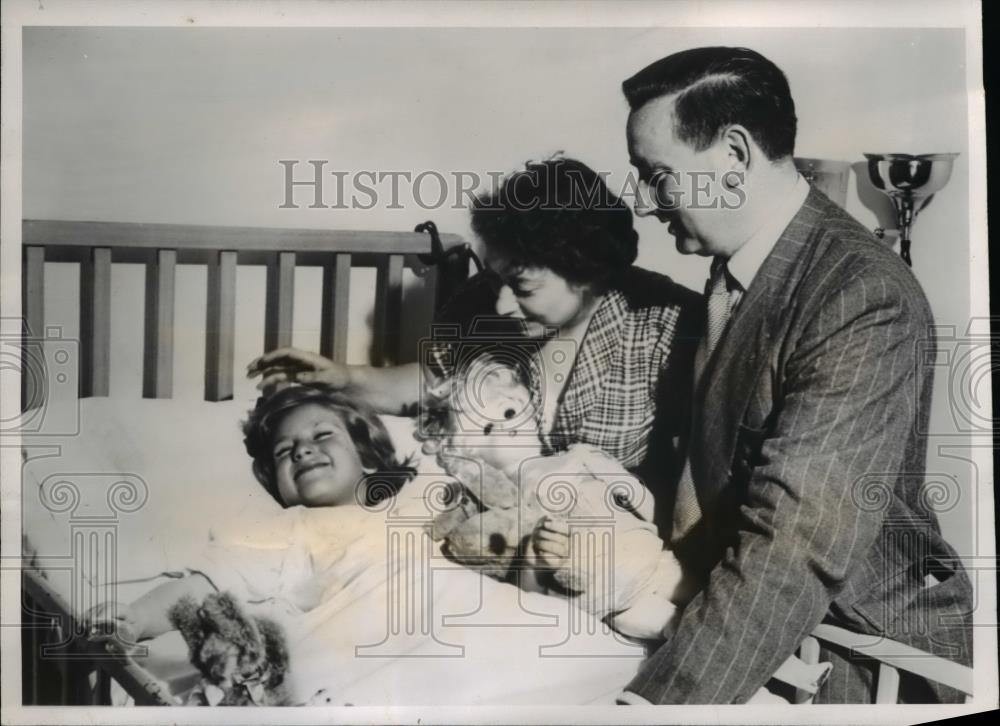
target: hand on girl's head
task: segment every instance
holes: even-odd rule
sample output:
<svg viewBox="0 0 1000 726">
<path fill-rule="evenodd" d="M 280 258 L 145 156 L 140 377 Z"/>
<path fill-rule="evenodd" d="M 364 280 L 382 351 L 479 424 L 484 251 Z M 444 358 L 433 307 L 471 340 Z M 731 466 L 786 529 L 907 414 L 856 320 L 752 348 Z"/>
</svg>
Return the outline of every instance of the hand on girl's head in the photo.
<svg viewBox="0 0 1000 726">
<path fill-rule="evenodd" d="M 334 389 L 342 389 L 348 386 L 350 374 L 347 366 L 333 361 L 321 355 L 289 347 L 270 351 L 255 359 L 247 367 L 247 378 L 260 376 L 261 380 L 256 387 L 267 395 L 290 383 L 307 383 L 320 382 Z"/>
</svg>

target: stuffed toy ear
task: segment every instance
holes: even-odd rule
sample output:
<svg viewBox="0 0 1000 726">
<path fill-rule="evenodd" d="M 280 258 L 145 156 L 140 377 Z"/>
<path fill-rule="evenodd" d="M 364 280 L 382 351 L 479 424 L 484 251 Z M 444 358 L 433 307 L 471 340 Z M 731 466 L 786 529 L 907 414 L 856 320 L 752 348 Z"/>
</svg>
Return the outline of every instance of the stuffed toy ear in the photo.
<svg viewBox="0 0 1000 726">
<path fill-rule="evenodd" d="M 206 636 L 204 632 L 199 614 L 199 604 L 190 596 L 183 596 L 168 611 L 168 618 L 173 627 L 180 632 L 189 649 L 192 658 L 199 652 Z"/>
<path fill-rule="evenodd" d="M 430 524 L 429 530 L 432 540 L 437 541 L 447 538 L 456 528 L 479 512 L 478 506 L 470 499 L 459 494 L 461 498 L 446 510 L 437 514 Z"/>
<path fill-rule="evenodd" d="M 265 656 L 269 674 L 268 681 L 265 685 L 269 688 L 275 688 L 282 683 L 289 666 L 289 655 L 283 630 L 274 620 L 257 616 L 256 620 L 258 629 L 264 642 Z"/>
</svg>

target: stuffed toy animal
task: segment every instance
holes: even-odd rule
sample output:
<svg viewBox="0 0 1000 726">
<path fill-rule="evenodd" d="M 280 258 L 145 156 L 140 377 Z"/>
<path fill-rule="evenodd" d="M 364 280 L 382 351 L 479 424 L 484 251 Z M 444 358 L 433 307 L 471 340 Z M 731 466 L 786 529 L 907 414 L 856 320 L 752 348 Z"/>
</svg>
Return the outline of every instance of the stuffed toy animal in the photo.
<svg viewBox="0 0 1000 726">
<path fill-rule="evenodd" d="M 169 609 L 168 616 L 170 621 L 181 633 L 188 646 L 191 662 L 203 676 L 186 700 L 186 705 L 263 706 L 288 705 L 289 701 L 285 680 L 289 665 L 289 657 L 284 635 L 279 625 L 267 618 L 247 616 L 230 593 L 209 594 L 200 605 L 191 597 L 183 597 Z"/>
<path fill-rule="evenodd" d="M 522 496 L 515 483 L 501 471 L 484 461 L 454 454 L 439 453 L 439 463 L 456 481 L 452 483 L 450 494 L 451 506 L 436 516 L 431 525 L 431 536 L 436 541 L 444 540 L 447 553 L 455 560 L 500 580 L 508 579 L 517 560 L 527 555 L 530 538 L 535 526 L 544 514 L 534 496 L 529 491 Z"/>
<path fill-rule="evenodd" d="M 531 537 L 539 523 L 548 513 L 539 501 L 535 482 L 513 482 L 503 469 L 541 455 L 541 444 L 532 395 L 518 371 L 508 363 L 485 356 L 475 359 L 462 372 L 425 390 L 425 403 L 421 425 L 424 453 L 437 453 L 438 462 L 455 480 L 450 487 L 450 508 L 436 516 L 429 528 L 434 541 L 444 540 L 444 550 L 453 560 L 501 580 L 515 580 L 519 570 L 536 569 Z M 577 568 L 561 568 L 551 572 L 539 571 L 547 585 L 578 592 L 586 587 L 586 575 Z"/>
</svg>

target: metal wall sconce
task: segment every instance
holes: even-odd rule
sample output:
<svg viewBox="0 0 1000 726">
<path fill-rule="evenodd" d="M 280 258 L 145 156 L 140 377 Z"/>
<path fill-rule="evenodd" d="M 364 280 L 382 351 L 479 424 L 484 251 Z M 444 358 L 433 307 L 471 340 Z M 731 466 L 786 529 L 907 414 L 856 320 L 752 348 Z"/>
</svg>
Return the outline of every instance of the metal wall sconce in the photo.
<svg viewBox="0 0 1000 726">
<path fill-rule="evenodd" d="M 900 257 L 912 267 L 910 252 L 910 231 L 917 215 L 933 195 L 944 187 L 950 178 L 956 153 L 924 154 L 916 155 L 897 153 L 864 153 L 868 163 L 869 178 L 875 187 L 890 197 L 895 208 L 900 239 Z M 884 237 L 885 229 L 878 228 L 874 231 L 880 238 Z"/>
</svg>

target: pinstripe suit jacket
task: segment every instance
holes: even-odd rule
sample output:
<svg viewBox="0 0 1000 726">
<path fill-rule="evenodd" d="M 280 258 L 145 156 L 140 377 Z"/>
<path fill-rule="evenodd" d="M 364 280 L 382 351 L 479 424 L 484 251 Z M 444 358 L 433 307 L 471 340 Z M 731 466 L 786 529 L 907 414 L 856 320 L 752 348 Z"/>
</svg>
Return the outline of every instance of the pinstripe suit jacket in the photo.
<svg viewBox="0 0 1000 726">
<path fill-rule="evenodd" d="M 704 575 L 707 585 L 683 613 L 675 634 L 649 660 L 627 689 L 654 703 L 728 703 L 748 700 L 820 621 L 833 622 L 857 631 L 883 635 L 967 664 L 971 656 L 971 633 L 967 626 L 972 588 L 951 547 L 942 539 L 934 512 L 922 491 L 926 442 L 917 432 L 927 431 L 932 369 L 917 364 L 918 341 L 927 339 L 932 318 L 920 286 L 900 259 L 821 193 L 812 190 L 747 289 L 696 388 L 689 455 L 702 519 L 674 548 L 685 566 Z M 854 661 L 834 672 L 819 700 L 863 701 L 867 667 Z M 927 699 L 950 699 L 954 694 L 926 691 Z"/>
</svg>

